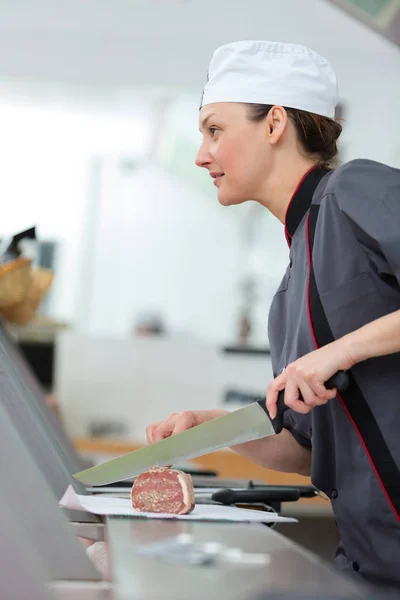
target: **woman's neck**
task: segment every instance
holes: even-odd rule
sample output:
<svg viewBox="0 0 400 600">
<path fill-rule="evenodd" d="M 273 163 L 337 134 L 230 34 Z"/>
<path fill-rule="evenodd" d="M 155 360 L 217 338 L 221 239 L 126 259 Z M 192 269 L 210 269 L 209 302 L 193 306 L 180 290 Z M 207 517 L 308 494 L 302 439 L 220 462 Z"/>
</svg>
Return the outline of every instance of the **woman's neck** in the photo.
<svg viewBox="0 0 400 600">
<path fill-rule="evenodd" d="M 301 180 L 308 171 L 315 167 L 315 162 L 309 159 L 299 156 L 297 157 L 291 157 L 281 161 L 271 173 L 265 183 L 263 191 L 258 202 L 264 206 L 276 217 L 284 224 L 286 212 L 289 204 Z"/>
</svg>

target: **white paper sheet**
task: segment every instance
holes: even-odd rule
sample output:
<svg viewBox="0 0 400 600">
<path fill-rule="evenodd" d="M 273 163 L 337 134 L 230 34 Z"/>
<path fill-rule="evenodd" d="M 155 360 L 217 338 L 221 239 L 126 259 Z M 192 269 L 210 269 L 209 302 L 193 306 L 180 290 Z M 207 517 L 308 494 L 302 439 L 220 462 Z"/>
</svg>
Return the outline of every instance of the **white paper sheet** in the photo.
<svg viewBox="0 0 400 600">
<path fill-rule="evenodd" d="M 269 513 L 262 511 L 243 509 L 229 506 L 200 504 L 196 506 L 193 512 L 188 515 L 178 515 L 159 513 L 150 513 L 140 512 L 132 508 L 130 499 L 110 497 L 102 495 L 77 495 L 70 485 L 59 504 L 65 508 L 85 510 L 92 513 L 100 515 L 105 515 L 128 516 L 141 518 L 164 519 L 174 519 L 198 521 L 200 520 L 273 523 L 276 522 L 297 522 L 296 519 L 281 516 L 274 513 Z"/>
</svg>

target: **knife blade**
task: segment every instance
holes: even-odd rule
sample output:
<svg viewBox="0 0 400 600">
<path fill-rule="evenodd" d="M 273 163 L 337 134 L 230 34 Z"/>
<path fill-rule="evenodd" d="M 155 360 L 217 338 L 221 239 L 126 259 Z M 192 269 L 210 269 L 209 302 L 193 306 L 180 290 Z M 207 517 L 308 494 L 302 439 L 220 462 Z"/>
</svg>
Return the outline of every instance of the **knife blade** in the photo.
<svg viewBox="0 0 400 600">
<path fill-rule="evenodd" d="M 283 427 L 283 415 L 287 408 L 284 402 L 284 391 L 279 393 L 277 404 L 277 415 L 275 419 L 270 418 L 264 398 L 224 415 L 170 437 L 78 473 L 74 474 L 75 478 L 86 485 L 97 486 L 125 480 L 135 476 L 155 466 L 169 466 L 179 462 L 200 456 L 228 447 L 252 441 L 280 433 Z M 341 392 L 347 387 L 349 380 L 347 373 L 340 371 L 324 384 L 329 389 L 336 388 Z"/>
</svg>

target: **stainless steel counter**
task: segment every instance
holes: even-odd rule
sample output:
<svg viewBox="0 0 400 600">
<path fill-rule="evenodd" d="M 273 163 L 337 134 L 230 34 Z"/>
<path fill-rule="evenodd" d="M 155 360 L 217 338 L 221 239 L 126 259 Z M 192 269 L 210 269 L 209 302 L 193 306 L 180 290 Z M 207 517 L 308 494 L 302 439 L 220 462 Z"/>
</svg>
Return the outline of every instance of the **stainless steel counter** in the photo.
<svg viewBox="0 0 400 600">
<path fill-rule="evenodd" d="M 195 600 L 199 599 L 260 600 L 276 592 L 302 593 L 311 598 L 316 593 L 321 600 L 332 595 L 345 599 L 366 598 L 365 590 L 322 564 L 318 558 L 266 526 L 255 524 L 247 524 L 144 520 L 109 517 L 107 521 L 107 534 L 110 547 L 114 600 Z M 219 546 L 231 551 L 232 556 L 242 553 L 243 560 L 228 562 L 218 558 L 205 564 L 186 564 L 192 555 L 194 563 L 200 555 L 193 550 Z M 186 542 L 187 551 L 176 553 L 176 539 Z M 168 539 L 172 545 L 168 547 Z M 254 565 L 251 557 L 255 558 Z"/>
</svg>

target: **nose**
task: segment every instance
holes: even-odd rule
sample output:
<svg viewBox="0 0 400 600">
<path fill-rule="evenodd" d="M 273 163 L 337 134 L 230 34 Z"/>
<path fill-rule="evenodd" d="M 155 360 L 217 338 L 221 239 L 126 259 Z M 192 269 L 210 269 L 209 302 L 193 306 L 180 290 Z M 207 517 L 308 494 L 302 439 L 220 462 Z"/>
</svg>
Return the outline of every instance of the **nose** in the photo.
<svg viewBox="0 0 400 600">
<path fill-rule="evenodd" d="M 205 146 L 205 142 L 202 142 L 196 156 L 195 160 L 195 164 L 200 167 L 207 168 L 210 163 L 211 163 L 210 156 Z"/>
</svg>

